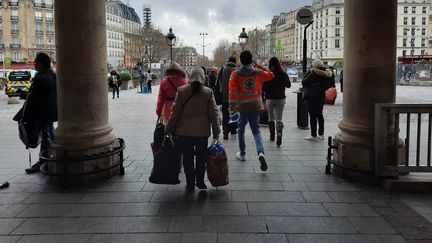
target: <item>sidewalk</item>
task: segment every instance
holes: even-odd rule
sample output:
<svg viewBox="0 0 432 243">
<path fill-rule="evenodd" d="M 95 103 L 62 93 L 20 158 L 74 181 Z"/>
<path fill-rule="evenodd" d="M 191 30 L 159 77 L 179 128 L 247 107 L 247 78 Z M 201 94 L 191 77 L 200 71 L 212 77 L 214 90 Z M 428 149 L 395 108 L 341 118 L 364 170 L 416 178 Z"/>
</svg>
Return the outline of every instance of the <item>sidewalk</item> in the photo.
<svg viewBox="0 0 432 243">
<path fill-rule="evenodd" d="M 285 124 L 283 144 L 280 149 L 270 142 L 267 127 L 261 129 L 269 168 L 265 173 L 260 170 L 250 129 L 246 131 L 247 151 L 247 162 L 236 161 L 237 140 L 234 136 L 224 142 L 229 158 L 230 182 L 228 186 L 217 189 L 207 183 L 210 189 L 205 193 L 186 194 L 184 174 L 179 175 L 183 183 L 175 186 L 155 185 L 147 182 L 152 165 L 150 144 L 156 119 L 155 110 L 158 86 L 154 86 L 153 94 L 137 94 L 135 90 L 121 91 L 119 99 L 109 99 L 110 113 L 110 122 L 114 129 L 113 133 L 126 140 L 126 174 L 99 185 L 62 190 L 51 184 L 41 175 L 25 175 L 24 170 L 28 165 L 28 156 L 17 135 L 17 125 L 10 119 L 21 105 L 5 105 L 5 95 L 0 94 L 0 182 L 7 180 L 12 184 L 8 189 L 0 190 L 0 242 L 200 242 L 369 242 L 406 242 L 414 239 L 432 242 L 432 195 L 419 195 L 388 193 L 379 188 L 350 183 L 334 176 L 324 174 L 327 141 L 311 142 L 303 140 L 310 133 L 296 128 L 296 113 L 294 89 L 299 85 L 295 83 L 287 93 L 288 97 L 284 116 Z M 432 103 L 432 88 L 398 86 L 398 101 Z M 333 136 L 339 131 L 337 126 L 342 118 L 342 100 L 340 94 L 334 106 L 325 106 L 326 136 Z M 36 161 L 37 152 L 33 150 L 33 157 Z"/>
</svg>

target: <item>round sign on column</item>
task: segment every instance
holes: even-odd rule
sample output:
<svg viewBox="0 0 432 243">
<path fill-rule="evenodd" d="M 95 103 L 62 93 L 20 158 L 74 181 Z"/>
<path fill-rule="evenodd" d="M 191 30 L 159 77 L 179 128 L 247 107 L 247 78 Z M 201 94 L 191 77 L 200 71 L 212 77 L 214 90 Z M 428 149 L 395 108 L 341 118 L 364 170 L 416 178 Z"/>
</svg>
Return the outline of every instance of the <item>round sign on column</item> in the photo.
<svg viewBox="0 0 432 243">
<path fill-rule="evenodd" d="M 296 19 L 300 24 L 305 25 L 309 24 L 313 19 L 313 14 L 311 10 L 306 8 L 303 8 L 298 11 Z"/>
</svg>

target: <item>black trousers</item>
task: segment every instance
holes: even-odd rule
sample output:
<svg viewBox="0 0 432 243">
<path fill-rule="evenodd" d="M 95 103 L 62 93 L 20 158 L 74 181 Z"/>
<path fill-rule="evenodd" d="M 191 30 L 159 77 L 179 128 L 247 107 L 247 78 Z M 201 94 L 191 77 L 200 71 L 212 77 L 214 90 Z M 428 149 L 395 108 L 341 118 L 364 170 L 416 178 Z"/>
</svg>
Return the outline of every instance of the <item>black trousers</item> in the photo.
<svg viewBox="0 0 432 243">
<path fill-rule="evenodd" d="M 317 122 L 319 127 L 318 130 L 318 135 L 324 135 L 324 125 L 323 108 L 324 104 L 325 103 L 320 100 L 309 100 L 311 101 L 307 101 L 308 110 L 310 118 L 311 134 L 311 136 L 316 137 L 317 135 Z"/>
<path fill-rule="evenodd" d="M 185 172 L 186 176 L 186 180 L 188 185 L 195 184 L 195 180 L 199 182 L 204 180 L 205 171 L 206 167 L 206 161 L 205 154 L 207 150 L 208 142 L 208 137 L 197 137 L 177 136 L 176 141 L 176 145 L 181 152 L 183 156 L 183 165 Z"/>
<path fill-rule="evenodd" d="M 147 84 L 149 94 L 150 93 L 152 93 L 152 81 L 148 81 Z"/>
<path fill-rule="evenodd" d="M 229 103 L 224 103 L 226 102 L 222 103 L 222 125 L 223 135 L 228 135 L 230 132 L 231 131 L 229 126 L 228 123 L 230 119 L 229 112 Z"/>
</svg>

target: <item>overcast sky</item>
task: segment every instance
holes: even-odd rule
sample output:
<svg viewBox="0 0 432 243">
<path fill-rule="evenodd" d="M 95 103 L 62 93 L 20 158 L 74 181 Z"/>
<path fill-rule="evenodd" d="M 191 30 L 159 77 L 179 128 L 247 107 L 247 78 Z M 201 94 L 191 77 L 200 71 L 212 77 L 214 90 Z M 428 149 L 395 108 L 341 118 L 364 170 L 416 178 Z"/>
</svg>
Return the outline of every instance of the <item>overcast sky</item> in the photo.
<svg viewBox="0 0 432 243">
<path fill-rule="evenodd" d="M 151 4 L 152 12 L 152 22 L 155 27 L 160 29 L 166 34 L 170 26 L 173 26 L 173 31 L 185 45 L 196 47 L 199 54 L 202 54 L 202 38 L 198 33 L 203 32 L 209 33 L 206 37 L 206 43 L 211 44 L 205 50 L 205 55 L 212 57 L 213 50 L 217 45 L 220 40 L 225 39 L 232 41 L 238 41 L 238 37 L 242 27 L 246 27 L 246 29 L 263 28 L 270 23 L 273 16 L 281 12 L 290 11 L 305 5 L 310 5 L 313 0 L 220 0 L 216 1 L 202 0 L 129 0 L 131 6 L 136 10 L 142 21 L 144 17 L 142 13 L 144 4 Z M 127 0 L 122 0 L 127 3 Z"/>
</svg>

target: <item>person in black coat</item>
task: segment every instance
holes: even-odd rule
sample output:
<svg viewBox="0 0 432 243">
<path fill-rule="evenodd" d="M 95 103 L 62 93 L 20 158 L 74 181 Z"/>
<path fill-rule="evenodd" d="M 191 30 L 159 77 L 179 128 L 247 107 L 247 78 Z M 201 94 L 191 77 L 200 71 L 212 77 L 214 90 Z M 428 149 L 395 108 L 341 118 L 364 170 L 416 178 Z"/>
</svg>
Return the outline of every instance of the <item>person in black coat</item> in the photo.
<svg viewBox="0 0 432 243">
<path fill-rule="evenodd" d="M 325 101 L 326 83 L 331 83 L 332 72 L 326 69 L 322 61 L 320 60 L 314 60 L 312 64 L 312 68 L 305 76 L 302 82 L 304 88 L 304 92 L 303 97 L 307 104 L 308 109 L 310 118 L 311 132 L 311 136 L 306 137 L 305 140 L 314 141 L 320 140 L 324 140 L 324 125 L 323 108 Z M 317 122 L 319 126 L 318 135 L 317 137 Z"/>
<path fill-rule="evenodd" d="M 277 57 L 272 57 L 269 61 L 269 68 L 275 76 L 272 80 L 263 84 L 264 97 L 265 99 L 268 112 L 268 124 L 270 132 L 270 140 L 273 141 L 275 140 L 275 126 L 276 128 L 277 137 L 276 142 L 277 146 L 280 146 L 282 141 L 282 133 L 284 125 L 282 119 L 284 109 L 286 101 L 285 102 L 286 97 L 285 92 L 286 88 L 290 88 L 291 84 L 288 76 L 286 72 L 282 67 Z"/>
<path fill-rule="evenodd" d="M 53 123 L 57 121 L 57 98 L 56 79 L 56 75 L 51 67 L 51 59 L 46 53 L 39 53 L 35 59 L 35 69 L 37 73 L 33 79 L 29 93 L 26 99 L 25 109 L 22 114 L 22 120 L 25 122 L 34 122 L 39 124 L 41 128 L 42 140 L 40 147 L 40 156 L 47 157 L 48 148 L 54 138 L 54 132 Z M 27 173 L 40 172 L 40 167 L 44 161 L 40 158 L 38 162 L 26 170 Z"/>
</svg>

